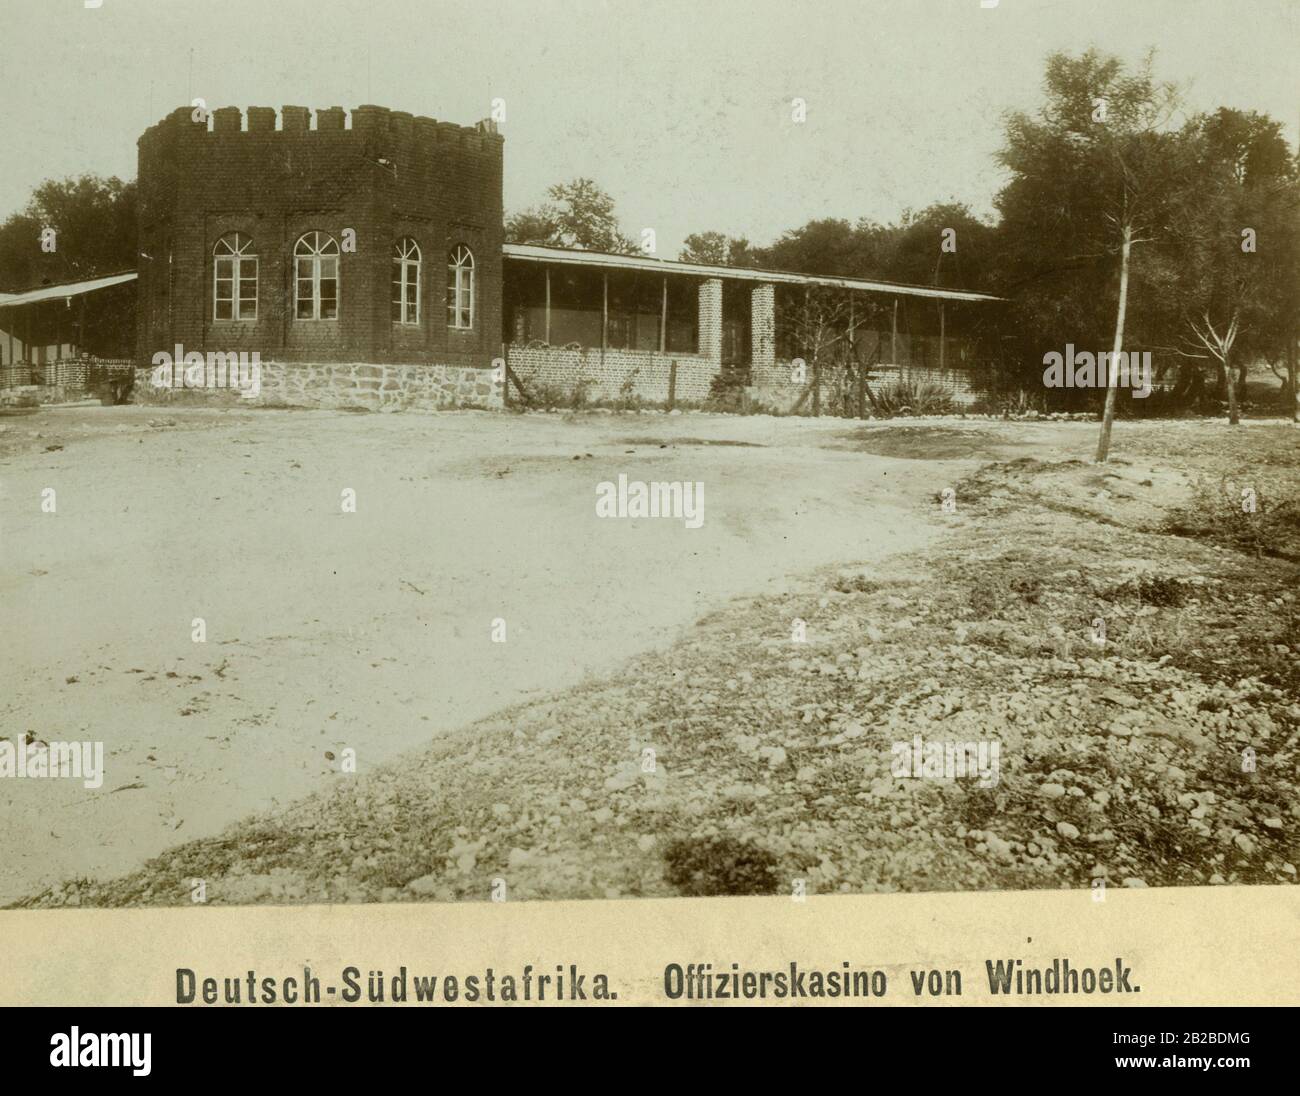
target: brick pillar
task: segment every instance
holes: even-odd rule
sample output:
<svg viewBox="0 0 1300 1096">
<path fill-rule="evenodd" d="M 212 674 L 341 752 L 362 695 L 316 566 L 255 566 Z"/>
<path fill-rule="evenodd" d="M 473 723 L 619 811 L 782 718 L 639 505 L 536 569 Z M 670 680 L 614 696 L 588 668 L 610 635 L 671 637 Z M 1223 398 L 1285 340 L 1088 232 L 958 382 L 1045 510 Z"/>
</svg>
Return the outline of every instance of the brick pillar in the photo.
<svg viewBox="0 0 1300 1096">
<path fill-rule="evenodd" d="M 751 364 L 753 370 L 769 370 L 775 367 L 775 335 L 774 284 L 765 283 L 752 288 L 751 295 Z"/>
<path fill-rule="evenodd" d="M 722 283 L 720 279 L 708 279 L 700 283 L 698 303 L 698 353 L 720 368 L 722 349 Z"/>
</svg>

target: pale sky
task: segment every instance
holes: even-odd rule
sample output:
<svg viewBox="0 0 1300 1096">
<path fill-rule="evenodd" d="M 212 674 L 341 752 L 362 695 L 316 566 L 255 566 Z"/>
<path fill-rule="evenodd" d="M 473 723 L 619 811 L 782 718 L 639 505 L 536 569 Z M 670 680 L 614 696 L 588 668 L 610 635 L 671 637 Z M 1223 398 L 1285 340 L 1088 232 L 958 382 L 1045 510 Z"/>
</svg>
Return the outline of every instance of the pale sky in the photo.
<svg viewBox="0 0 1300 1096">
<path fill-rule="evenodd" d="M 894 219 L 902 209 L 956 198 L 987 215 L 1001 179 L 991 157 L 1000 142 L 1002 112 L 1038 104 L 1044 58 L 1051 50 L 1096 47 L 1134 59 L 1155 45 L 1158 75 L 1185 84 L 1191 110 L 1228 106 L 1259 110 L 1283 120 L 1294 144 L 1300 119 L 1300 0 L 1002 0 L 991 10 L 974 0 L 154 0 L 104 0 L 93 10 L 82 0 L 0 0 L 0 219 L 22 206 L 40 180 L 88 172 L 134 178 L 138 134 L 172 109 L 200 96 L 209 105 L 386 106 L 466 124 L 488 115 L 494 97 L 506 102 L 505 199 L 508 211 L 537 203 L 551 183 L 587 174 L 613 194 L 626 231 L 654 227 L 661 255 L 675 255 L 684 235 L 715 229 L 762 244 L 814 217 Z M 808 103 L 805 124 L 790 121 L 794 96 Z"/>
</svg>

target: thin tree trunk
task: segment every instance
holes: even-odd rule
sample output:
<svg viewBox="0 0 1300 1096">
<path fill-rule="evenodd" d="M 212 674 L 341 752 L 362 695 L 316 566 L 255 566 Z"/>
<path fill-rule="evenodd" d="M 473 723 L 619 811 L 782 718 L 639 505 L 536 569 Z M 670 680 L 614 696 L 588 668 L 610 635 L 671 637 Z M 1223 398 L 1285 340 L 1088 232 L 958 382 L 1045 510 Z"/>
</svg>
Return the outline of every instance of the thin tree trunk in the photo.
<svg viewBox="0 0 1300 1096">
<path fill-rule="evenodd" d="M 1123 227 L 1119 292 L 1116 323 L 1112 355 L 1108 366 L 1107 389 L 1102 426 L 1095 459 L 1097 463 L 1104 463 L 1108 457 L 1114 414 L 1119 355 L 1122 351 L 1127 300 L 1132 232 L 1131 225 L 1126 223 Z"/>
<path fill-rule="evenodd" d="M 1300 421 L 1300 387 L 1298 387 L 1298 374 L 1300 374 L 1300 364 L 1297 352 L 1297 334 L 1293 331 L 1287 342 L 1287 363 L 1288 383 L 1290 398 L 1290 417 L 1293 422 Z"/>
<path fill-rule="evenodd" d="M 1230 425 L 1238 425 L 1240 421 L 1238 398 L 1238 378 L 1233 375 L 1233 368 L 1230 358 L 1230 350 L 1225 346 L 1223 353 L 1223 362 L 1224 372 L 1227 384 L 1227 390 Z"/>
</svg>

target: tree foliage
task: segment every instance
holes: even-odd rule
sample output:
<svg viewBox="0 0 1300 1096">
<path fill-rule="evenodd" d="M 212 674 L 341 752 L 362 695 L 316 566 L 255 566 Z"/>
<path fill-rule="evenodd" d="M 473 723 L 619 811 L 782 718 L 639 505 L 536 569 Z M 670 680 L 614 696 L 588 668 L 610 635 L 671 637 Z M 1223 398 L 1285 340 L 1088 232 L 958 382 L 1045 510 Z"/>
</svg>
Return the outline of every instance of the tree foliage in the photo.
<svg viewBox="0 0 1300 1096">
<path fill-rule="evenodd" d="M 0 225 L 0 289 L 10 292 L 134 269 L 137 263 L 136 183 L 86 174 L 76 179 L 48 180 L 36 188 L 27 206 Z M 53 229 L 53 250 L 43 250 L 42 232 Z"/>
<path fill-rule="evenodd" d="M 540 205 L 513 215 L 506 219 L 505 232 L 507 242 L 630 254 L 637 250 L 635 242 L 620 229 L 613 198 L 591 179 L 578 178 L 569 182 L 555 184 L 548 189 L 548 200 Z"/>
</svg>

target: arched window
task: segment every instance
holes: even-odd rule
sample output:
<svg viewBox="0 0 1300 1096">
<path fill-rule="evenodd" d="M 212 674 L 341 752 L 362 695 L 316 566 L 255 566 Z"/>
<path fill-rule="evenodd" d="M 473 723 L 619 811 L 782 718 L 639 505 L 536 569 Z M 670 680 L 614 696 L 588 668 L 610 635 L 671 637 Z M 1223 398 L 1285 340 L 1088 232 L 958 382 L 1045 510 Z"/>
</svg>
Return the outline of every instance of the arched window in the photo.
<svg viewBox="0 0 1300 1096">
<path fill-rule="evenodd" d="M 474 324 L 475 295 L 474 276 L 474 259 L 468 247 L 459 244 L 449 252 L 448 275 L 448 326 L 457 329 L 471 329 Z"/>
<path fill-rule="evenodd" d="M 255 321 L 257 317 L 258 275 L 258 259 L 254 252 L 251 238 L 239 232 L 220 238 L 214 246 L 214 320 Z"/>
<path fill-rule="evenodd" d="M 421 253 L 416 241 L 409 237 L 404 237 L 394 246 L 392 286 L 392 322 L 405 325 L 418 325 L 420 317 L 420 299 Z"/>
<path fill-rule="evenodd" d="M 337 318 L 339 281 L 339 247 L 334 238 L 323 232 L 311 231 L 299 238 L 295 247 L 296 318 L 300 320 L 329 320 Z"/>
</svg>

